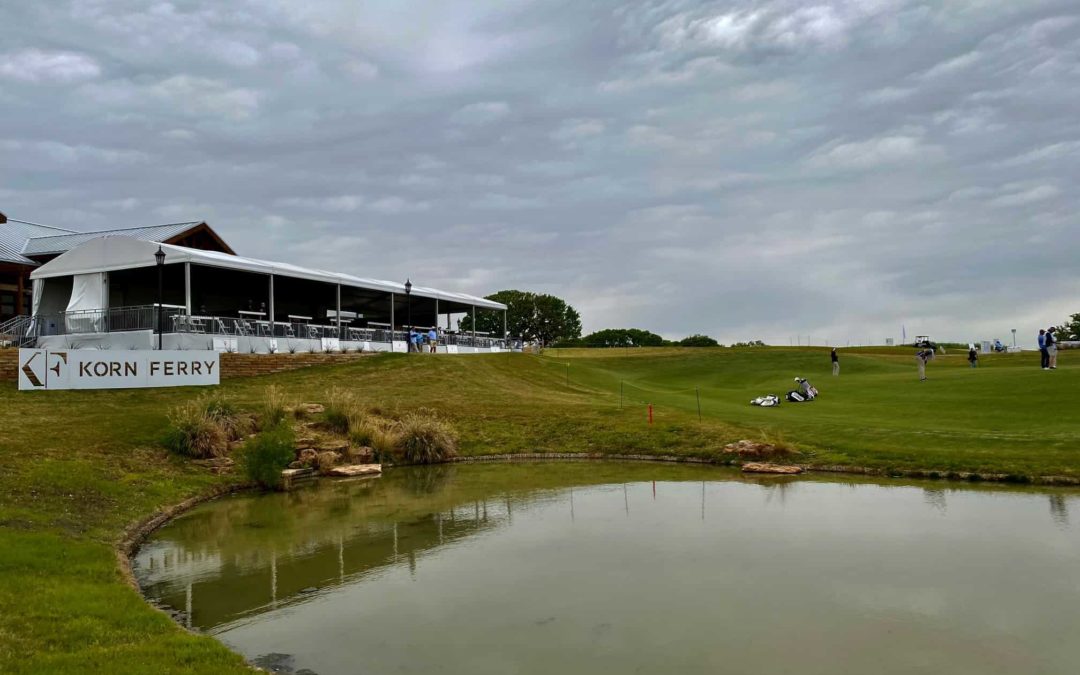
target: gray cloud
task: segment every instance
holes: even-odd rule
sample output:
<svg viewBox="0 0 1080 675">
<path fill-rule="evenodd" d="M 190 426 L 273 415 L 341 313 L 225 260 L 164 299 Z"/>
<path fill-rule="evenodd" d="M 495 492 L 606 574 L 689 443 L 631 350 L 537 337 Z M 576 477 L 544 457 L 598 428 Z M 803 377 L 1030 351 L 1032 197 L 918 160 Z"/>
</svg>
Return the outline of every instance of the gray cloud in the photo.
<svg viewBox="0 0 1080 675">
<path fill-rule="evenodd" d="M 639 3 L 448 2 L 356 3 L 326 0 L 216 3 L 75 0 L 0 6 L 0 22 L 12 27 L 0 52 L 0 209 L 13 216 L 82 229 L 206 218 L 240 250 L 257 256 L 480 293 L 520 286 L 563 295 L 583 311 L 586 329 L 632 324 L 672 336 L 704 331 L 728 341 L 761 337 L 782 344 L 796 334 L 841 343 L 919 332 L 963 340 L 1032 331 L 1080 309 L 1078 200 L 1070 185 L 1080 166 L 1080 12 L 1072 1 L 1044 0 L 1022 3 L 902 0 L 655 0 Z"/>
</svg>

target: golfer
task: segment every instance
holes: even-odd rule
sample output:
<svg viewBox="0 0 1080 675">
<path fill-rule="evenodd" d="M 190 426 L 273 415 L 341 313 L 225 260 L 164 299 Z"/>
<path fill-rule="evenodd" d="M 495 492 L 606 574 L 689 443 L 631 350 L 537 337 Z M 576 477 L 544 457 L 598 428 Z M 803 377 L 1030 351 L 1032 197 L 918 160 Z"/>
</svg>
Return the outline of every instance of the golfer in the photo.
<svg viewBox="0 0 1080 675">
<path fill-rule="evenodd" d="M 840 365 L 836 348 L 832 348 L 831 353 L 832 372 L 833 376 L 838 376 L 840 371 Z"/>
<path fill-rule="evenodd" d="M 927 379 L 926 374 L 926 363 L 934 358 L 934 350 L 931 348 L 919 350 L 916 354 L 916 358 L 920 381 L 924 381 Z"/>
</svg>

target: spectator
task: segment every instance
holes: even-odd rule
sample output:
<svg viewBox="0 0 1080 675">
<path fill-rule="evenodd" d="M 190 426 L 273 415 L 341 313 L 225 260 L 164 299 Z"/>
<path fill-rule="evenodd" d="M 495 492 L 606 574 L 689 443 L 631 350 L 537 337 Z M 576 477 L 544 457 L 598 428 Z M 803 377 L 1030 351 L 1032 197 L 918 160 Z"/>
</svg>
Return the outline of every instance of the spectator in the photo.
<svg viewBox="0 0 1080 675">
<path fill-rule="evenodd" d="M 438 335 L 437 329 L 433 326 L 428 333 L 428 340 L 430 347 L 430 353 L 437 353 Z"/>
<path fill-rule="evenodd" d="M 973 343 L 969 345 L 968 359 L 972 368 L 977 368 L 978 364 L 978 353 Z"/>
<path fill-rule="evenodd" d="M 1056 369 L 1058 348 L 1057 344 L 1056 327 L 1052 326 L 1047 329 L 1045 343 L 1048 356 L 1048 365 L 1047 369 L 1051 370 Z"/>
<path fill-rule="evenodd" d="M 840 365 L 836 348 L 832 348 L 831 352 L 832 372 L 833 376 L 838 376 L 840 371 Z"/>
<path fill-rule="evenodd" d="M 1046 330 L 1040 328 L 1038 338 L 1038 345 L 1040 353 L 1040 367 L 1044 370 L 1049 370 L 1049 353 L 1046 344 Z"/>
</svg>

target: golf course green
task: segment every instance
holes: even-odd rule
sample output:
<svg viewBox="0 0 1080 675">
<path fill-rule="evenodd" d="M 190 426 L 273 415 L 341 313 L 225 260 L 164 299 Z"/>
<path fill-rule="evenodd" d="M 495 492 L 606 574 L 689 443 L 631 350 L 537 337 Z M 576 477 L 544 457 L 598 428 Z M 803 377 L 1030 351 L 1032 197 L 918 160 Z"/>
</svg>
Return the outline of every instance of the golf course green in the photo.
<svg viewBox="0 0 1080 675">
<path fill-rule="evenodd" d="M 927 382 L 918 382 L 911 349 L 841 350 L 842 376 L 832 378 L 827 350 L 807 348 L 689 349 L 549 350 L 543 355 L 504 354 L 481 356 L 380 355 L 347 364 L 223 382 L 219 393 L 240 408 L 258 409 L 268 385 L 277 385 L 296 401 L 324 401 L 332 387 L 352 390 L 370 407 L 390 414 L 427 407 L 445 418 L 458 430 L 461 454 L 572 452 L 693 456 L 720 460 L 724 444 L 746 438 L 785 444 L 802 451 L 799 464 L 867 467 L 883 471 L 982 472 L 1011 475 L 1017 480 L 1047 476 L 1080 477 L 1080 410 L 1069 399 L 1080 383 L 1080 370 L 1065 351 L 1058 371 L 1042 371 L 1031 354 L 985 355 L 978 370 L 969 368 L 963 354 L 948 354 L 930 363 Z M 244 661 L 211 638 L 187 633 L 147 604 L 123 579 L 115 549 L 126 527 L 172 504 L 241 482 L 238 476 L 217 474 L 167 453 L 160 444 L 172 408 L 201 394 L 191 389 L 19 393 L 9 381 L 0 394 L 0 667 L 0 672 L 244 672 Z M 822 391 L 818 401 L 762 409 L 749 406 L 751 397 L 785 393 L 796 376 L 807 377 Z M 647 404 L 653 405 L 654 424 L 647 423 Z"/>
</svg>

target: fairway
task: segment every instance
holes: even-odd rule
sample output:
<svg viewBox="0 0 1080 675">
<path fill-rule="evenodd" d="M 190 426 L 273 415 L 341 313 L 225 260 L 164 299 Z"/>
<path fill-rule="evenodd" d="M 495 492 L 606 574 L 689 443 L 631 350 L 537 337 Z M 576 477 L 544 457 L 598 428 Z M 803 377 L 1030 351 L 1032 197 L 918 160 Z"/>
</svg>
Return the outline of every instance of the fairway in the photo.
<svg viewBox="0 0 1080 675">
<path fill-rule="evenodd" d="M 1007 473 L 1074 473 L 1080 462 L 1080 408 L 1068 402 L 1080 383 L 1080 369 L 1068 366 L 1068 352 L 1060 369 L 1049 373 L 1036 367 L 1038 354 L 983 354 L 978 368 L 971 369 L 963 352 L 937 357 L 928 367 L 928 381 L 918 382 L 913 351 L 905 348 L 841 350 L 842 376 L 831 376 L 828 350 L 804 348 L 738 349 L 549 350 L 542 360 L 552 369 L 568 368 L 570 384 L 596 390 L 598 399 L 618 404 L 621 385 L 624 409 L 631 410 L 651 402 L 658 421 L 674 410 L 697 415 L 699 394 L 701 416 L 756 430 L 817 453 L 817 460 L 881 467 L 915 467 L 939 470 L 996 470 Z M 749 400 L 764 393 L 782 395 L 794 386 L 793 377 L 807 377 L 822 393 L 815 402 L 764 409 L 748 405 Z"/>
</svg>

